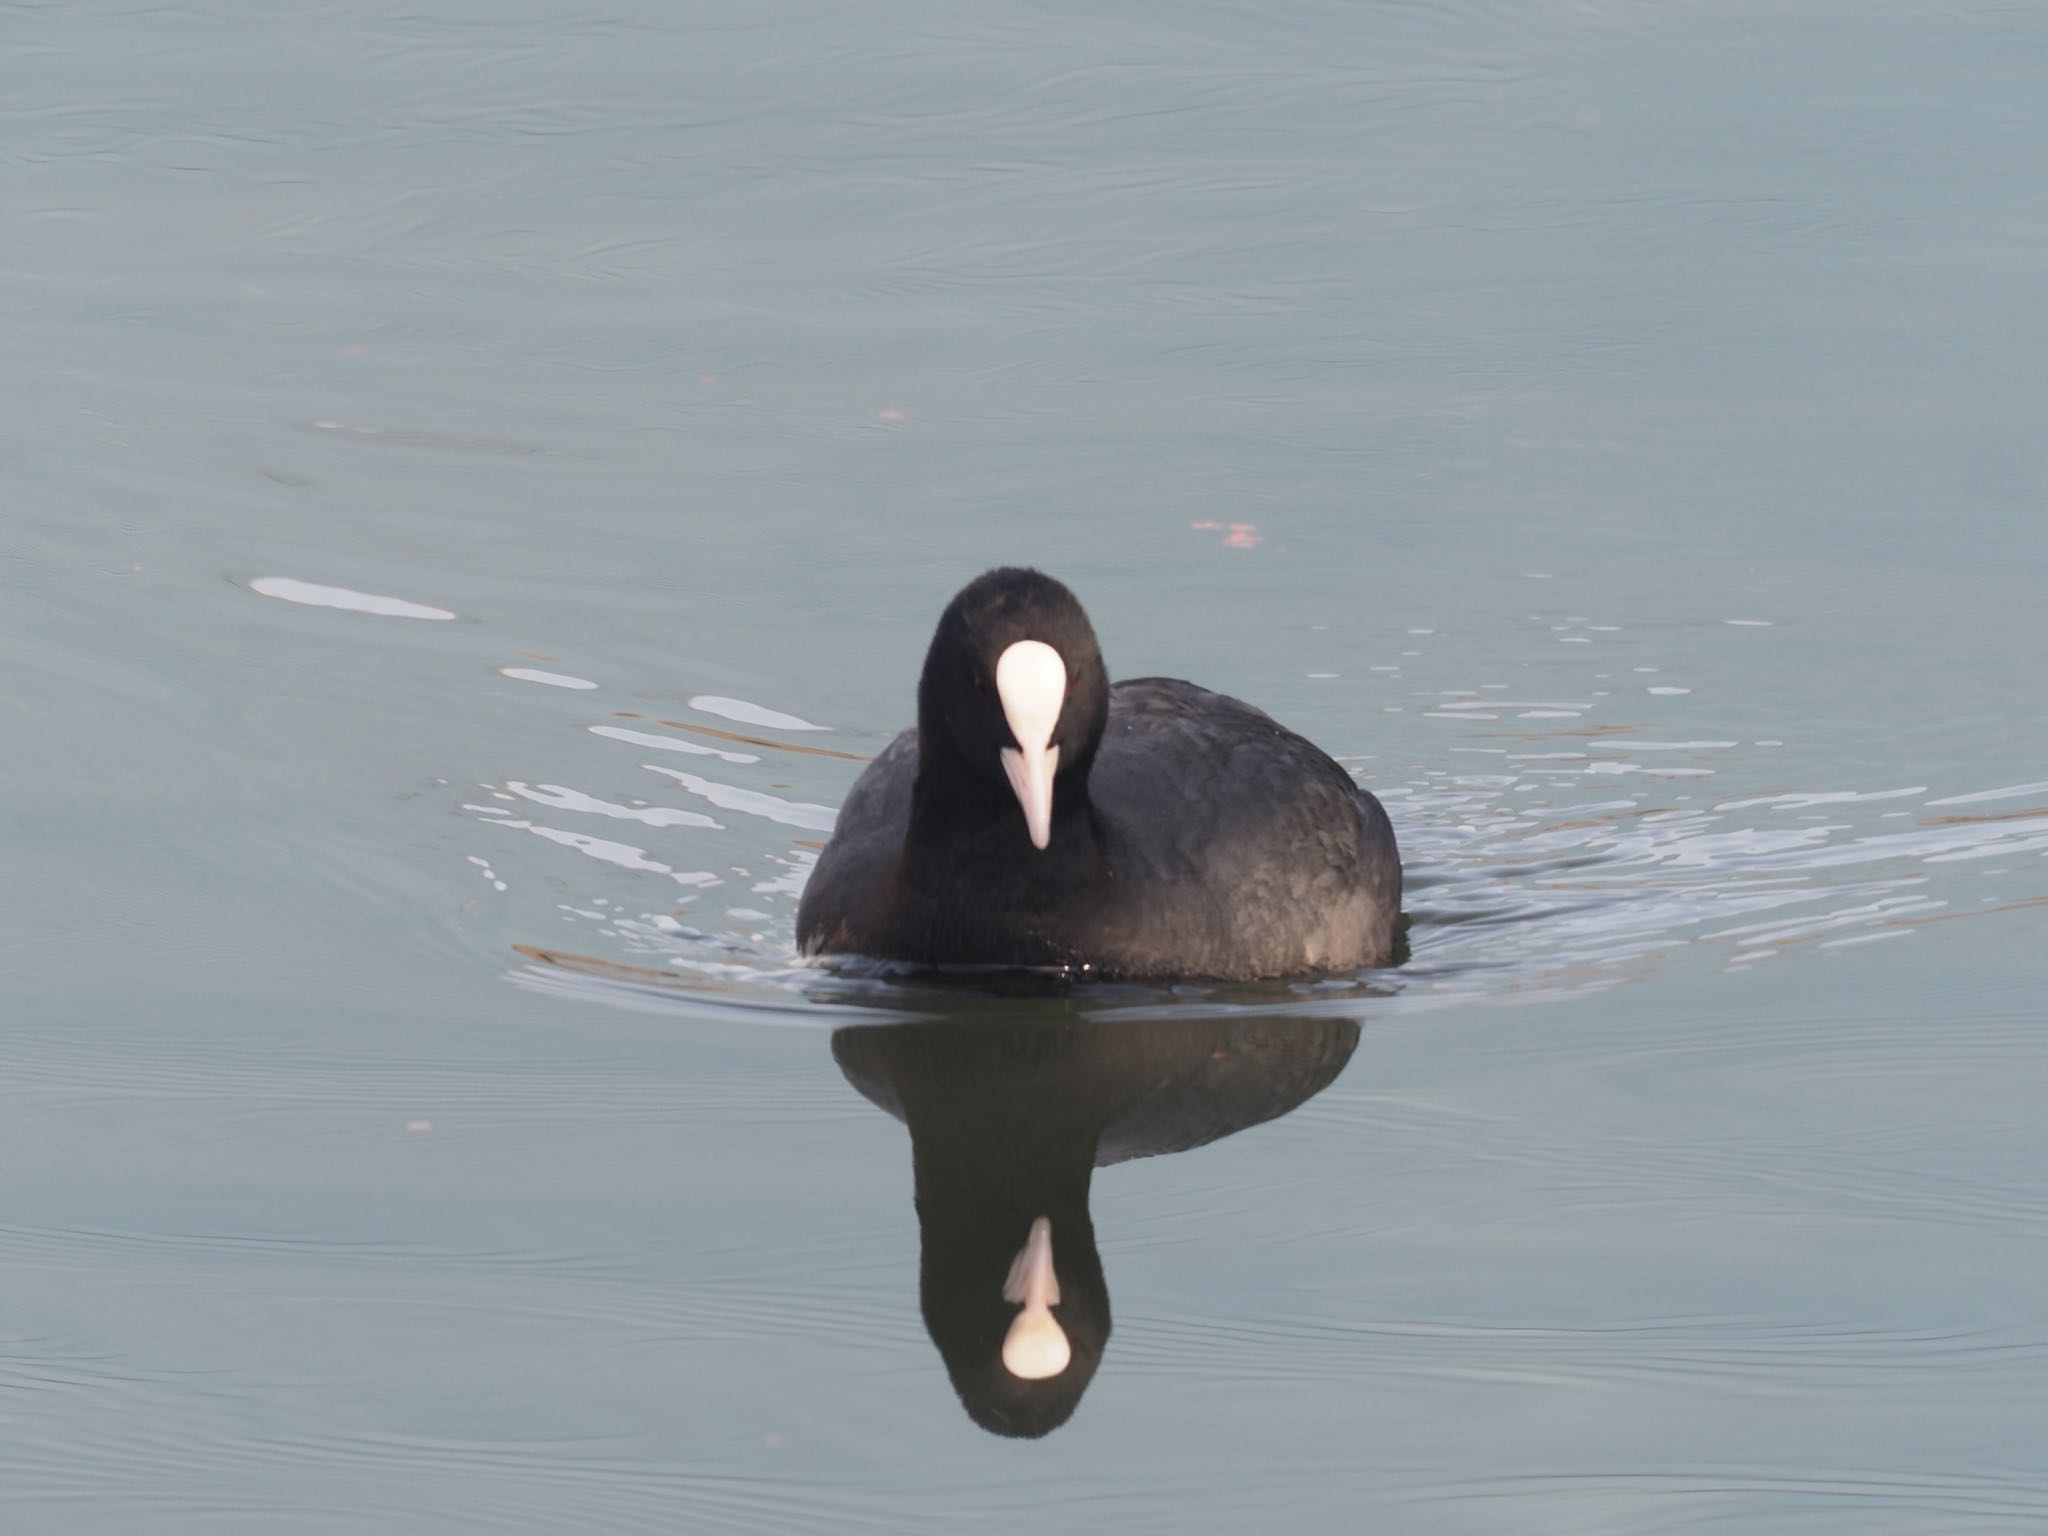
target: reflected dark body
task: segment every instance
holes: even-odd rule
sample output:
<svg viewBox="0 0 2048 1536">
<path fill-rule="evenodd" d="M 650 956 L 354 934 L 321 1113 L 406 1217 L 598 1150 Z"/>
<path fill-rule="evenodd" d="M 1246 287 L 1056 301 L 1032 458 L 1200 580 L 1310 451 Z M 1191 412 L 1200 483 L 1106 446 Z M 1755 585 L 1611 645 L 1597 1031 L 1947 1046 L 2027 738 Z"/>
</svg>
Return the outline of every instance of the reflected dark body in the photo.
<svg viewBox="0 0 2048 1536">
<path fill-rule="evenodd" d="M 1087 1203 L 1094 1168 L 1133 1158 L 1187 1150 L 1288 1112 L 1336 1079 L 1360 1038 L 1356 1022 L 1329 1018 L 1084 1022 L 1041 1015 L 995 1021 L 950 1018 L 932 1023 L 844 1028 L 833 1035 L 834 1054 L 849 1082 L 910 1127 L 921 1247 L 920 1302 L 926 1325 L 967 1413 L 986 1430 L 1013 1437 L 1040 1437 L 1068 1420 L 1100 1364 L 1111 1329 L 1110 1300 Z M 1001 1344 L 1016 1310 L 1002 1299 L 1003 1278 L 1032 1221 L 1050 1216 L 1061 1301 L 1053 1310 L 1072 1347 L 1072 1362 L 1060 1375 L 1033 1382 L 1014 1377 L 1001 1365 Z"/>
<path fill-rule="evenodd" d="M 1065 587 L 1035 572 L 1000 570 L 969 584 L 940 620 L 919 687 L 919 726 L 900 735 L 858 780 L 803 895 L 796 932 L 806 953 L 853 954 L 930 964 L 1065 966 L 1107 977 L 1248 979 L 1351 971 L 1397 958 L 1401 873 L 1392 827 L 1380 803 L 1322 751 L 1248 704 L 1180 680 L 1146 677 L 1109 685 L 1088 619 Z M 984 685 L 1005 647 L 1020 639 L 1044 639 L 1067 661 L 1070 689 L 1054 740 L 1061 750 L 1049 847 L 1035 849 L 998 759 L 1014 738 Z"/>
</svg>

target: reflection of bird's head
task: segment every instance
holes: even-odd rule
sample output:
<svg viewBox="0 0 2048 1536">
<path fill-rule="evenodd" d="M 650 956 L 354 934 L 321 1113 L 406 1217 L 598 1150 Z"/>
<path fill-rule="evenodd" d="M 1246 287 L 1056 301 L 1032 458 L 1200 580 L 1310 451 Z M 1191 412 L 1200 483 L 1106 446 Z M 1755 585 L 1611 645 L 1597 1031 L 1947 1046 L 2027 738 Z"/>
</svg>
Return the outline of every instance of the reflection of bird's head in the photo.
<svg viewBox="0 0 2048 1536">
<path fill-rule="evenodd" d="M 1060 1426 L 1073 1414 L 1101 1359 L 1111 1326 L 1108 1291 L 1084 1202 L 1061 1213 L 1037 1216 L 1026 1225 L 995 1220 L 925 1225 L 920 1297 L 927 1327 L 965 1409 L 985 1429 L 1008 1436 L 1036 1438 Z"/>
</svg>

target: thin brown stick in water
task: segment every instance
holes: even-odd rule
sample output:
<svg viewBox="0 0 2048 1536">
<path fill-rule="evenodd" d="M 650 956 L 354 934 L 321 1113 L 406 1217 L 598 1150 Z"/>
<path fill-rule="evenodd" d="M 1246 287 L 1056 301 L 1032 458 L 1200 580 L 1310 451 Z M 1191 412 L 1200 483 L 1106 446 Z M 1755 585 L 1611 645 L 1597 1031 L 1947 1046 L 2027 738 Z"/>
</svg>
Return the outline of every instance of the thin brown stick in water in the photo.
<svg viewBox="0 0 2048 1536">
<path fill-rule="evenodd" d="M 862 755 L 834 749 L 793 744 L 689 722 L 663 719 L 657 723 L 677 729 L 733 742 L 796 753 L 829 757 L 859 762 L 870 760 Z"/>
<path fill-rule="evenodd" d="M 1953 815 L 1919 819 L 1918 826 L 1934 826 L 1991 823 L 2048 817 L 2048 808 L 2031 809 L 1973 815 Z"/>
<path fill-rule="evenodd" d="M 515 943 L 510 946 L 516 953 L 539 964 L 575 973 L 605 978 L 659 984 L 674 990 L 720 992 L 732 990 L 727 986 L 719 983 L 682 978 L 672 971 L 622 963 L 597 957 Z"/>
</svg>

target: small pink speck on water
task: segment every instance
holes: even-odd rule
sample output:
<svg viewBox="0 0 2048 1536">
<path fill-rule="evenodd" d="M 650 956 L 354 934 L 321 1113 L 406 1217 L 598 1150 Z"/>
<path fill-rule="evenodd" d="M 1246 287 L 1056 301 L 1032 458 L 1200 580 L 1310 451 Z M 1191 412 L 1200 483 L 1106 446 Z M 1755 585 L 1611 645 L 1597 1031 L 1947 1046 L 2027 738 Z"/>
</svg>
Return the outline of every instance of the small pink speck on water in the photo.
<svg viewBox="0 0 2048 1536">
<path fill-rule="evenodd" d="M 430 1132 L 433 1128 L 431 1120 L 422 1119 L 408 1121 L 405 1126 L 406 1131 L 410 1133 L 423 1133 Z"/>
<path fill-rule="evenodd" d="M 899 423 L 907 420 L 907 412 L 899 408 L 888 408 L 878 412 L 876 417 L 878 421 L 894 423 Z"/>
<path fill-rule="evenodd" d="M 340 356 L 346 359 L 358 359 L 369 356 L 371 349 L 368 344 L 356 343 L 345 346 L 340 349 Z"/>
<path fill-rule="evenodd" d="M 1256 547 L 1261 542 L 1262 536 L 1258 524 L 1247 522 L 1223 522 L 1212 520 L 1193 521 L 1188 526 L 1195 531 L 1219 533 L 1223 535 L 1221 542 L 1225 548 L 1248 549 Z"/>
<path fill-rule="evenodd" d="M 701 387 L 710 387 L 716 382 L 714 376 L 707 373 L 698 375 L 696 379 L 697 384 Z"/>
</svg>

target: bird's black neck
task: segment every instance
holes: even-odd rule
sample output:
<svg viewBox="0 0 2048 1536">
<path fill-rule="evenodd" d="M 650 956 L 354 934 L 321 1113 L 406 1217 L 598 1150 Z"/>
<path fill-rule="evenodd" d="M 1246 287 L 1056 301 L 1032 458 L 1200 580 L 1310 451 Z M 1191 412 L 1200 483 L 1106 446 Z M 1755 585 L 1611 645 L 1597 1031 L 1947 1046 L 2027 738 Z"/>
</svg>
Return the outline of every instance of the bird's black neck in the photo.
<svg viewBox="0 0 2048 1536">
<path fill-rule="evenodd" d="M 913 790 L 905 845 L 906 865 L 915 872 L 942 879 L 953 872 L 972 873 L 996 865 L 1015 865 L 1043 878 L 1088 874 L 1099 862 L 1099 830 L 1089 797 L 1085 770 L 1056 780 L 1050 840 L 1045 850 L 1032 846 L 1022 812 L 1009 786 L 966 772 L 956 763 L 943 766 L 921 765 Z"/>
</svg>

